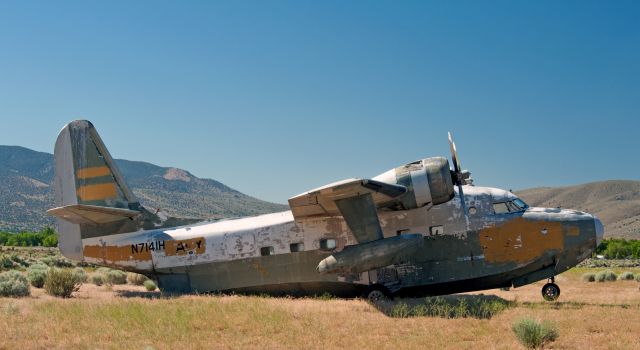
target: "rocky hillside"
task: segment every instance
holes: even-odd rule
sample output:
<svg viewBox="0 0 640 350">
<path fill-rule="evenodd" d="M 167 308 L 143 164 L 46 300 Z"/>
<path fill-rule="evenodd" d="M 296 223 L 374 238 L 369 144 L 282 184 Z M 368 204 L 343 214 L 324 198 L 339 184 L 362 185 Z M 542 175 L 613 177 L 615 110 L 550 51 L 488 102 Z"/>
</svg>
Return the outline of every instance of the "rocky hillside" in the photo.
<svg viewBox="0 0 640 350">
<path fill-rule="evenodd" d="M 566 187 L 550 188 L 535 188 L 516 192 L 531 206 L 554 207 L 577 209 L 596 215 L 602 220 L 605 226 L 605 237 L 612 237 L 640 239 L 640 181 L 620 180 L 613 180 Z"/>
<path fill-rule="evenodd" d="M 162 210 L 171 216 L 208 219 L 254 215 L 284 210 L 289 206 L 262 201 L 246 195 L 228 187 L 218 181 L 198 178 L 183 169 L 161 167 L 149 163 L 123 160 L 115 160 L 129 185 L 142 204 L 149 208 Z M 18 231 L 23 230 L 40 230 L 44 224 L 53 224 L 53 219 L 44 213 L 53 206 L 53 194 L 51 185 L 54 175 L 54 160 L 51 154 L 40 152 L 17 146 L 0 146 L 0 223 L 0 230 Z"/>
</svg>

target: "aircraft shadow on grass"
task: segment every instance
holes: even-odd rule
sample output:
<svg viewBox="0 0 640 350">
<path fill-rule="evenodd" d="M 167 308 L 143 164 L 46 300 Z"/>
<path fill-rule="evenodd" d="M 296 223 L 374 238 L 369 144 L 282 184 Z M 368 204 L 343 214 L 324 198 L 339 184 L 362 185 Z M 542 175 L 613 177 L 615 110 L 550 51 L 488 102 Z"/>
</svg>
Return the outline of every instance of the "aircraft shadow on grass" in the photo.
<svg viewBox="0 0 640 350">
<path fill-rule="evenodd" d="M 385 300 L 376 302 L 372 304 L 378 310 L 388 316 L 394 318 L 426 317 L 455 318 L 464 318 L 489 319 L 504 311 L 509 308 L 515 307 L 517 302 L 507 300 L 494 295 L 448 295 L 443 296 L 420 298 L 397 298 L 393 300 Z"/>
</svg>

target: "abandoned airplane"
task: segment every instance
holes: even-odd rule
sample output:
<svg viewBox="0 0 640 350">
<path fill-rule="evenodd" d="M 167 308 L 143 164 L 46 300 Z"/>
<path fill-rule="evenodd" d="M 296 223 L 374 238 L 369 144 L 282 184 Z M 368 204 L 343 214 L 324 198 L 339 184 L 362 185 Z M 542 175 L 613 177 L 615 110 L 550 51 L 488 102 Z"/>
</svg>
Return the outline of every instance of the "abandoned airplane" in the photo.
<svg viewBox="0 0 640 350">
<path fill-rule="evenodd" d="M 604 232 L 602 222 L 592 215 L 578 211 L 553 208 L 531 208 L 510 191 L 473 186 L 469 172 L 461 170 L 454 145 L 449 134 L 453 166 L 451 170 L 447 159 L 440 157 L 422 159 L 390 170 L 370 179 L 350 179 L 320 187 L 289 199 L 290 211 L 237 219 L 187 224 L 179 219 L 153 213 L 142 206 L 129 188 L 93 125 L 87 121 L 73 121 L 63 128 L 55 144 L 55 198 L 57 207 L 47 212 L 57 217 L 60 251 L 69 258 L 141 273 L 156 279 L 161 290 L 180 293 L 221 291 L 225 292 L 309 295 L 327 292 L 339 296 L 365 296 L 373 300 L 394 295 L 432 295 L 481 290 L 502 287 L 517 287 L 545 279 L 550 280 L 541 290 L 545 300 L 555 300 L 561 295 L 553 277 L 592 255 Z"/>
</svg>

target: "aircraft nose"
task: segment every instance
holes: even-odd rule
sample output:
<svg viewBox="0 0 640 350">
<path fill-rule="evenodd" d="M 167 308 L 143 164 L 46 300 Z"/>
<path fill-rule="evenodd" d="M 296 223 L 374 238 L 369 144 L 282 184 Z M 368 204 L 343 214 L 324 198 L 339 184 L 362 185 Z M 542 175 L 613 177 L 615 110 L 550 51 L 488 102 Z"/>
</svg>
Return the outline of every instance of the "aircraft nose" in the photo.
<svg viewBox="0 0 640 350">
<path fill-rule="evenodd" d="M 595 229 L 596 233 L 596 245 L 598 245 L 602 242 L 604 234 L 604 227 L 602 223 L 598 218 L 594 216 Z"/>
</svg>

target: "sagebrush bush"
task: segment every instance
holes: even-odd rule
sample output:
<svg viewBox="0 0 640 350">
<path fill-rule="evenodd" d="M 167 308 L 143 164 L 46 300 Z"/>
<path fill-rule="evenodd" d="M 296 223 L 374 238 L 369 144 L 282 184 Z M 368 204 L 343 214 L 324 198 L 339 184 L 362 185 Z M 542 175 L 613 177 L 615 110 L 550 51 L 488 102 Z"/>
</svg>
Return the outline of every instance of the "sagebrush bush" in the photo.
<svg viewBox="0 0 640 350">
<path fill-rule="evenodd" d="M 635 280 L 639 282 L 640 282 L 640 274 L 639 272 L 636 276 L 635 274 Z"/>
<path fill-rule="evenodd" d="M 88 276 L 84 269 L 80 267 L 76 267 L 73 271 L 74 279 L 75 277 L 77 281 L 81 283 L 86 283 L 88 279 Z"/>
<path fill-rule="evenodd" d="M 601 271 L 597 273 L 596 278 L 597 282 L 613 281 L 617 280 L 617 276 L 614 272 L 610 270 L 605 270 L 607 271 Z"/>
<path fill-rule="evenodd" d="M 48 272 L 44 287 L 47 294 L 54 296 L 65 298 L 71 297 L 72 293 L 78 291 L 81 284 L 77 279 L 72 270 L 66 269 L 61 269 L 51 268 Z"/>
<path fill-rule="evenodd" d="M 11 297 L 19 297 L 26 296 L 30 295 L 30 287 L 28 279 L 21 273 L 14 270 L 0 273 L 0 296 Z"/>
<path fill-rule="evenodd" d="M 634 276 L 635 277 L 633 273 L 628 271 L 626 271 L 620 274 L 622 275 L 619 276 L 619 280 L 634 280 Z"/>
<path fill-rule="evenodd" d="M 106 267 L 99 267 L 95 272 L 99 274 L 105 275 L 110 271 L 113 269 Z"/>
<path fill-rule="evenodd" d="M 103 275 L 99 274 L 95 274 L 90 276 L 90 283 L 91 283 L 97 286 L 102 286 L 104 283 L 104 279 Z"/>
<path fill-rule="evenodd" d="M 596 275 L 593 273 L 586 273 L 582 275 L 582 278 L 583 282 L 594 282 L 596 279 Z"/>
<path fill-rule="evenodd" d="M 606 280 L 609 281 L 616 281 L 617 279 L 617 275 L 612 271 L 610 270 L 606 270 L 608 271 L 605 271 L 606 276 Z"/>
<path fill-rule="evenodd" d="M 149 278 L 144 275 L 131 272 L 130 272 L 128 273 L 127 274 L 127 282 L 130 284 L 139 286 L 143 285 L 146 280 Z"/>
<path fill-rule="evenodd" d="M 152 280 L 148 279 L 143 283 L 143 284 L 146 290 L 149 291 L 154 291 L 157 287 L 155 283 Z"/>
<path fill-rule="evenodd" d="M 48 256 L 41 259 L 42 262 L 51 267 L 73 267 L 73 263 L 69 260 L 63 257 L 52 256 Z"/>
<path fill-rule="evenodd" d="M 554 325 L 547 321 L 541 323 L 535 320 L 528 318 L 521 318 L 513 324 L 512 329 L 521 344 L 528 348 L 541 348 L 546 343 L 556 340 L 560 334 Z"/>
<path fill-rule="evenodd" d="M 1 255 L 0 258 L 0 269 L 10 269 L 14 267 L 14 263 L 9 256 L 5 255 Z"/>
<path fill-rule="evenodd" d="M 33 286 L 37 288 L 43 288 L 47 275 L 48 270 L 48 266 L 41 264 L 32 264 L 27 270 L 27 278 L 31 284 Z"/>
<path fill-rule="evenodd" d="M 109 271 L 104 275 L 106 283 L 114 285 L 119 284 L 117 285 L 126 284 L 127 282 L 127 274 L 123 271 L 117 270 L 113 270 L 113 269 Z"/>
</svg>

